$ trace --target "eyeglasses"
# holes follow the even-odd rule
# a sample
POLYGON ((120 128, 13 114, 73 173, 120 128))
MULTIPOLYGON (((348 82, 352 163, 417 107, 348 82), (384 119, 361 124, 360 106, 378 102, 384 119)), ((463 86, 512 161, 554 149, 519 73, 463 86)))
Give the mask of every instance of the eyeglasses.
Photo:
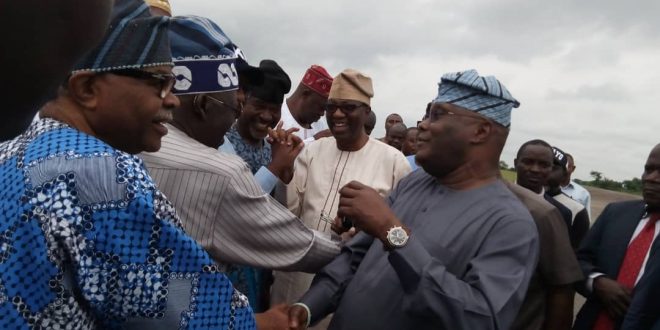
POLYGON ((444 116, 460 116, 486 120, 487 119, 480 116, 467 114, 462 114, 442 109, 436 109, 438 108, 431 110, 427 113, 427 115, 428 119, 432 122, 434 122, 438 120, 444 116))
POLYGON ((163 99, 170 93, 176 81, 176 76, 171 73, 167 74, 161 73, 154 73, 142 70, 136 69, 121 69, 119 70, 108 71, 107 73, 122 76, 143 80, 153 81, 158 83, 160 90, 159 97, 163 99))
POLYGON ((235 118, 236 118, 240 117, 241 113, 241 109, 234 107, 221 100, 215 98, 209 95, 206 95, 207 98, 227 108, 228 108, 234 112, 235 118))
POLYGON ((365 104, 355 104, 349 103, 341 104, 337 104, 327 103, 324 108, 327 114, 331 114, 335 112, 336 112, 337 109, 341 109, 341 111, 345 114, 351 114, 357 109, 361 107, 366 106, 365 104))

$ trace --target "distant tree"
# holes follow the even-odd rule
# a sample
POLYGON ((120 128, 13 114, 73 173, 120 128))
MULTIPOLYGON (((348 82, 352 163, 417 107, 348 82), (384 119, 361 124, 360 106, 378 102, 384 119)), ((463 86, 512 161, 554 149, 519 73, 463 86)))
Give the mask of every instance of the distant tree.
POLYGON ((499 168, 502 170, 509 170, 510 168, 508 164, 504 161, 500 160, 499 163, 499 168))
POLYGON ((591 181, 586 181, 574 180, 578 183, 609 190, 631 193, 641 195, 642 189, 642 181, 638 178, 634 178, 630 180, 625 180, 622 182, 610 179, 604 176, 602 172, 596 171, 591 171, 590 174, 594 179, 591 181))
POLYGON ((625 180, 622 182, 622 186, 625 191, 636 193, 642 191, 642 181, 638 178, 634 178, 631 180, 625 180))
POLYGON ((597 182, 602 180, 602 173, 597 171, 592 171, 591 170, 590 175, 595 179, 593 180, 597 182))

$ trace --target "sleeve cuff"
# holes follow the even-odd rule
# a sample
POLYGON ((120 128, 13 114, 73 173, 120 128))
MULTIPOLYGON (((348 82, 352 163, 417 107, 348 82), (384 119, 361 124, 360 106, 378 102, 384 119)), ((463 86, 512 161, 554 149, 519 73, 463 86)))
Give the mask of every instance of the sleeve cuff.
POLYGON ((309 308, 306 304, 300 302, 292 304, 292 306, 299 306, 305 309, 307 314, 307 317, 306 324, 305 328, 309 328, 311 321, 311 312, 309 308))
POLYGON ((595 272, 590 274, 586 280, 586 288, 589 293, 593 293, 593 284, 595 279, 602 276, 606 276, 605 275, 604 273, 595 272))
POLYGON ((257 172, 254 177, 257 182, 266 193, 271 193, 279 181, 279 178, 266 168, 267 167, 262 166, 257 172))

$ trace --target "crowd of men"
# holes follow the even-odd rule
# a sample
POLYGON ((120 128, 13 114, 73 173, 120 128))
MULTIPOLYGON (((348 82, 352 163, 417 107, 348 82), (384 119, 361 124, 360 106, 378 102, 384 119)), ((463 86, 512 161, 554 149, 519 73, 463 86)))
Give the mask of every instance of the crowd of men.
POLYGON ((4 329, 172 329, 660 329, 660 242, 660 143, 651 150, 642 173, 643 199, 609 204, 596 220, 591 220, 590 192, 570 179, 576 164, 571 155, 539 138, 521 144, 515 159, 516 182, 502 180, 498 162, 511 128, 511 109, 521 106, 499 79, 470 70, 442 74, 432 101, 419 114, 420 121, 408 128, 398 113, 385 117, 385 137, 369 137, 378 120, 370 104, 376 94, 369 74, 349 68, 333 75, 320 65, 312 64, 299 81, 292 81, 284 68, 271 58, 252 63, 216 22, 201 16, 174 16, 167 0, 48 1, 23 0, 3 4, 1 26, 14 31, 4 42, 20 46, 0 52, 16 85, 1 90, 6 120, 1 125, 0 163, 2 219, 0 223, 0 326, 4 329), (573 314, 575 291, 588 299, 577 315, 573 314), (27 42, 35 31, 49 35, 41 42, 27 42))

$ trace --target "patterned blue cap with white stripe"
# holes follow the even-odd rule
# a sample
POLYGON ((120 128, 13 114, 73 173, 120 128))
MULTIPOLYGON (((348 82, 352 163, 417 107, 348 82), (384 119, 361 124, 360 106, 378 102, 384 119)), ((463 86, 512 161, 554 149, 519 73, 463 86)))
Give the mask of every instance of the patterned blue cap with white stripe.
POLYGON ((493 76, 482 77, 476 70, 473 69, 460 72, 448 73, 442 76, 439 83, 438 94, 433 103, 449 103, 480 114, 506 127, 510 127, 511 121, 511 112, 512 108, 517 108, 520 104, 502 84, 493 76))
POLYGON ((151 15, 148 6, 141 0, 115 0, 110 24, 105 36, 101 43, 75 65, 73 72, 86 71, 102 72, 125 69, 140 69, 157 66, 173 66, 168 35, 169 17, 163 16, 156 17, 151 15))

